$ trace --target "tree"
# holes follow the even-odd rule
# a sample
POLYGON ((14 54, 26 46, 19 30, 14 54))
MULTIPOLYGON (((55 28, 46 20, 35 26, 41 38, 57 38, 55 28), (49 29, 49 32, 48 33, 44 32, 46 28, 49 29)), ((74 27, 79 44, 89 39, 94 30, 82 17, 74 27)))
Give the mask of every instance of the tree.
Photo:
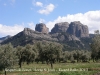
POLYGON ((27 44, 24 49, 24 51, 23 51, 25 56, 25 60, 27 63, 28 65, 31 61, 32 63, 35 59, 35 53, 33 48, 32 50, 32 46, 29 44, 27 44))
POLYGON ((54 64, 55 60, 59 60, 60 57, 62 53, 62 47, 63 46, 59 45, 53 43, 48 44, 45 48, 45 49, 43 53, 46 60, 47 61, 51 64, 51 68, 53 68, 53 62, 54 64))
POLYGON ((67 62, 70 58, 70 53, 72 52, 66 51, 64 52, 63 53, 63 62, 67 62))
POLYGON ((5 70, 5 75, 6 75, 6 70, 4 69, 9 68, 10 68, 14 66, 14 62, 18 61, 16 60, 17 58, 15 54, 15 52, 13 46, 12 47, 11 43, 10 43, 2 46, 0 46, 0 70, 4 70, 3 69, 5 70))
POLYGON ((91 47, 92 55, 91 55, 94 63, 94 59, 96 62, 100 57, 99 53, 100 51, 100 35, 99 30, 96 30, 95 32, 95 36, 92 40, 92 42, 90 46, 91 47))
MULTIPOLYGON (((41 43, 43 42, 39 42, 35 44, 34 47, 35 48, 37 49, 37 55, 36 60, 38 64, 39 60, 40 62, 41 60, 43 65, 45 59, 44 56, 44 47, 46 46, 41 43)), ((35 50, 35 52, 36 52, 36 51, 35 50)))
POLYGON ((20 68, 22 67, 22 62, 23 62, 25 57, 24 52, 24 48, 20 46, 17 46, 16 50, 16 54, 18 57, 18 61, 19 59, 18 63, 20 68))
POLYGON ((18 45, 16 54, 18 57, 19 61, 19 65, 20 69, 22 66, 22 62, 27 62, 28 65, 29 63, 34 61, 35 59, 35 52, 31 45, 29 44, 28 44, 24 47, 19 46, 18 45))
POLYGON ((91 52, 87 51, 82 51, 82 55, 81 58, 82 62, 89 62, 91 58, 91 52))
POLYGON ((45 60, 48 65, 50 63, 51 64, 51 68, 53 68, 53 64, 55 61, 60 59, 62 52, 62 46, 60 44, 54 43, 44 42, 46 43, 39 42, 36 44, 36 48, 38 51, 38 58, 35 59, 40 59, 42 62, 43 64, 45 60))
POLYGON ((80 50, 75 50, 74 52, 73 50, 73 55, 74 59, 78 60, 76 61, 79 62, 80 60, 82 55, 82 51, 80 50))

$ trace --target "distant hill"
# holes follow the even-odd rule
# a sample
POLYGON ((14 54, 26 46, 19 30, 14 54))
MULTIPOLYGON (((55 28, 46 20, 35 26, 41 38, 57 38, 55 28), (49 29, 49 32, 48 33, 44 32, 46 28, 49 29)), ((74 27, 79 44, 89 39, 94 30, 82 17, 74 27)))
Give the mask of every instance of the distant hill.
POLYGON ((9 34, 8 36, 0 38, 0 43, 3 42, 3 41, 9 39, 7 38, 11 38, 11 36, 9 34))

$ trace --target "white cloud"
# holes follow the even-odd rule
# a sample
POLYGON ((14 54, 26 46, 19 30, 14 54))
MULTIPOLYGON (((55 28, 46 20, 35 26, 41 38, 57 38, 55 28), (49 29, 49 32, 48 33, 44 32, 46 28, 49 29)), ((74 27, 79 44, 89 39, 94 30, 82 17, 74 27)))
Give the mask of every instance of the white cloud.
POLYGON ((39 21, 40 23, 44 23, 47 22, 43 19, 40 19, 39 21))
POLYGON ((38 6, 42 7, 43 5, 44 4, 40 2, 36 2, 36 6, 38 6))
POLYGON ((48 23, 46 24, 50 31, 53 27, 54 27, 55 23, 62 22, 69 22, 69 23, 73 21, 79 21, 84 24, 88 26, 89 30, 90 33, 94 33, 95 30, 100 30, 100 10, 96 10, 98 11, 91 11, 84 13, 79 13, 70 15, 72 14, 68 14, 67 16, 62 16, 64 17, 60 16, 56 19, 53 21, 46 22, 48 23))
POLYGON ((55 6, 54 5, 50 3, 50 4, 44 7, 38 11, 40 14, 45 14, 45 15, 49 14, 54 10, 55 6))
POLYGON ((35 24, 32 22, 28 23, 25 24, 23 23, 21 24, 15 24, 12 26, 11 26, 0 24, 0 37, 3 37, 9 35, 13 36, 20 32, 24 30, 25 27, 32 28, 30 29, 35 30, 35 24))
POLYGON ((12 36, 16 34, 24 29, 24 26, 15 24, 14 26, 9 26, 1 24, 0 25, 0 36, 4 36, 11 35, 12 36))

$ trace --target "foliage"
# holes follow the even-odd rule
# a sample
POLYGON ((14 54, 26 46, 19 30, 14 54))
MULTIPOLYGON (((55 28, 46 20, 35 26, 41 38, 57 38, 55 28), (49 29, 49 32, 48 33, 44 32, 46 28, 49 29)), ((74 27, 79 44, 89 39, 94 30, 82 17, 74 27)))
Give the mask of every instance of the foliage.
POLYGON ((12 45, 11 44, 10 42, 9 44, 8 44, 1 46, 0 47, 0 70, 2 70, 6 68, 8 68, 15 65, 15 64, 17 60, 16 61, 17 58, 15 54, 15 51, 12 45))
POLYGON ((95 60, 96 62, 99 58, 100 60, 100 35, 99 30, 96 30, 95 32, 95 36, 92 40, 91 49, 92 53, 92 57, 93 61, 95 60))

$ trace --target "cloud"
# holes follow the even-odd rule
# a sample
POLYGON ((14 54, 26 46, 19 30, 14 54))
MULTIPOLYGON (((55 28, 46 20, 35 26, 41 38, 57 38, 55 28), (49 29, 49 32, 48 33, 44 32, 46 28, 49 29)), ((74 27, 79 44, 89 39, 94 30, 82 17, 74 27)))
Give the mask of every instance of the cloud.
POLYGON ((44 7, 38 11, 38 13, 48 15, 49 14, 54 10, 55 6, 54 5, 50 3, 50 4, 44 7))
POLYGON ((24 30, 25 27, 32 28, 30 29, 35 30, 35 24, 32 22, 28 23, 25 24, 23 23, 21 24, 15 24, 12 26, 11 26, 0 24, 0 37, 3 37, 9 35, 13 36, 20 32, 24 30))
POLYGON ((33 0, 32 3, 35 7, 36 6, 40 7, 40 8, 37 12, 41 14, 48 15, 49 14, 54 10, 55 6, 55 5, 51 3, 47 5, 42 3, 42 2, 37 1, 36 3, 36 0, 33 0))
POLYGON ((0 25, 0 36, 4 37, 3 36, 11 35, 12 36, 16 34, 24 29, 24 26, 16 24, 13 26, 9 26, 1 24, 0 25))
POLYGON ((36 6, 42 7, 43 5, 44 4, 40 2, 36 2, 36 6))
POLYGON ((43 19, 40 19, 39 21, 40 23, 44 23, 47 22, 43 19))
POLYGON ((89 30, 90 33, 94 33, 95 30, 100 30, 100 10, 96 10, 98 11, 89 11, 85 13, 69 14, 66 16, 60 16, 56 19, 54 21, 50 21, 46 23, 46 24, 50 31, 53 27, 54 27, 55 23, 64 22, 70 22, 68 23, 75 21, 79 21, 84 24, 88 26, 89 30))

